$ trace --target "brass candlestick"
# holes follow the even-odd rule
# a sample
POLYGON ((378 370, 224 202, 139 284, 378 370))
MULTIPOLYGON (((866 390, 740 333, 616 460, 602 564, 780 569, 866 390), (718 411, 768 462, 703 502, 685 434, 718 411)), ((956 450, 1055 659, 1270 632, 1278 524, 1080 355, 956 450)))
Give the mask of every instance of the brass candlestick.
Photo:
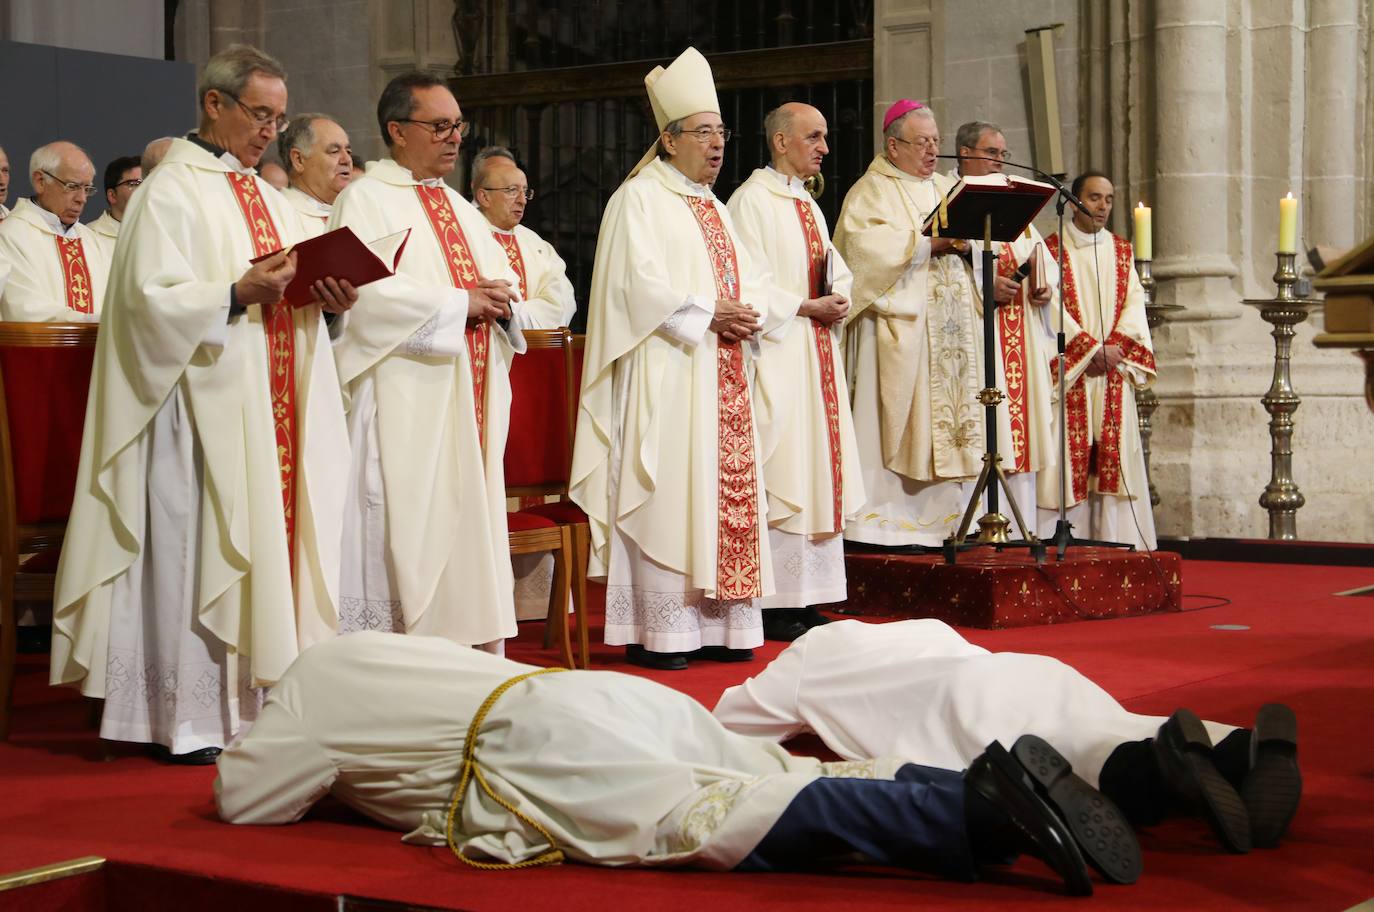
POLYGON ((1296 540, 1296 512, 1306 502, 1292 476, 1292 452, 1293 416, 1301 401, 1291 383, 1290 366, 1292 341, 1296 326, 1306 320, 1311 310, 1322 305, 1320 300, 1297 297, 1293 289, 1298 279, 1296 254, 1279 252, 1278 263, 1273 279, 1277 287, 1277 296, 1271 299, 1247 299, 1243 303, 1259 309, 1261 318, 1274 327, 1271 334, 1275 341, 1275 363, 1271 386, 1261 401, 1270 416, 1271 456, 1271 478, 1258 502, 1269 512, 1269 537, 1273 539, 1296 540))
MULTIPOLYGON (((1134 389, 1137 408, 1137 417, 1142 449, 1147 475, 1150 504, 1157 507, 1161 500, 1152 476, 1151 458, 1152 417, 1159 404, 1158 396, 1150 387, 1134 389)), ((1134 262, 1145 294, 1147 324, 1151 332, 1152 344, 1154 330, 1165 322, 1171 312, 1183 309, 1181 305, 1156 303, 1157 282, 1152 275, 1152 260, 1138 259, 1134 262)))

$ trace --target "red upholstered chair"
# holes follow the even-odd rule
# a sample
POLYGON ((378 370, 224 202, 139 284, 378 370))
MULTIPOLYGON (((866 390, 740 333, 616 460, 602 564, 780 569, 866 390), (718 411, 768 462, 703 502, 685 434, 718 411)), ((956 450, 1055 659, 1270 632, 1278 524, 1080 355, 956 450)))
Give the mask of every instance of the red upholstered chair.
POLYGON ((52 601, 57 560, 72 502, 98 324, 0 322, 0 741, 8 737, 16 659, 16 604, 52 601))
MULTIPOLYGON (((572 599, 582 668, 591 665, 586 603, 586 582, 591 536, 586 515, 567 498, 581 361, 571 331, 565 327, 555 330, 525 331, 528 352, 514 359, 510 374, 512 400, 509 432, 504 461, 508 497, 558 497, 559 501, 527 507, 509 515, 513 531, 516 523, 537 521, 555 524, 568 535, 571 546, 572 599)), ((572 661, 565 601, 561 613, 551 603, 548 630, 561 639, 563 650, 572 661)), ((558 602, 560 582, 555 563, 554 596, 551 602, 558 602)))

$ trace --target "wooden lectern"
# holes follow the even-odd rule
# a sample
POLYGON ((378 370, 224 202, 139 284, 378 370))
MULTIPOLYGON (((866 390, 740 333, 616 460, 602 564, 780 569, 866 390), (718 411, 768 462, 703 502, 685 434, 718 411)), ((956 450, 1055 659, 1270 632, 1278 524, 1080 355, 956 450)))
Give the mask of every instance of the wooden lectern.
POLYGON ((1328 265, 1313 279, 1314 290, 1325 292, 1324 314, 1326 331, 1315 337, 1314 344, 1323 348, 1352 348, 1365 364, 1365 396, 1370 409, 1374 412, 1374 237, 1371 237, 1328 265))

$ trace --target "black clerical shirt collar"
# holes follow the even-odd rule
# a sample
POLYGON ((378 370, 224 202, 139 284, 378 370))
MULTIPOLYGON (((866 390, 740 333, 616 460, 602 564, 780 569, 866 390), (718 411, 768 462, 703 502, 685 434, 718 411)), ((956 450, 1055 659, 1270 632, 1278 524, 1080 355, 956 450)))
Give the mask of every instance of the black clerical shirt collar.
POLYGON ((194 130, 186 135, 186 139, 196 145, 210 153, 216 158, 219 158, 228 152, 227 149, 204 140, 194 130))

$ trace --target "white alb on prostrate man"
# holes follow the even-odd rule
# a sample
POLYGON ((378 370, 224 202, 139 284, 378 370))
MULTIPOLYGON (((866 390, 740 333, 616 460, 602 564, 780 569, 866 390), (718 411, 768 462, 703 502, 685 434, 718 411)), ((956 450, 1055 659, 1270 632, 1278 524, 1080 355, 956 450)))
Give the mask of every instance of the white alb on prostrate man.
POLYGON ((785 335, 773 331, 764 336, 755 389, 768 507, 768 523, 776 592, 763 600, 765 636, 789 641, 824 620, 812 606, 846 599, 842 533, 846 522, 865 501, 839 334, 853 277, 831 242, 824 215, 802 182, 819 173, 826 147, 827 123, 820 111, 809 105, 789 102, 769 113, 763 126, 773 159, 770 165, 756 170, 733 194, 728 205, 740 239, 752 258, 769 266, 775 285, 797 309, 785 317, 785 335))
POLYGON ((143 175, 139 157, 125 156, 114 159, 107 164, 103 178, 104 191, 107 208, 100 216, 88 225, 102 249, 107 262, 112 262, 114 249, 125 212, 133 194, 141 184, 143 175))
POLYGON ((969 249, 966 241, 921 236, 922 225, 954 183, 936 169, 940 132, 929 107, 906 99, 893 104, 885 115, 884 150, 847 193, 834 240, 855 276, 846 332, 848 375, 853 393, 853 417, 867 502, 846 528, 845 539, 875 544, 937 546, 955 530, 981 468, 984 448, 983 409, 975 398, 982 386, 977 306, 969 275, 958 254, 969 249))
POLYGON ((608 203, 600 228, 590 301, 583 387, 572 471, 571 496, 589 516, 592 535, 591 577, 607 577, 606 643, 626 646, 629 660, 659 668, 685 668, 687 655, 714 660, 746 660, 763 640, 758 600, 773 593, 759 435, 752 402, 750 342, 761 327, 760 314, 773 291, 766 272, 756 267, 710 187, 719 173, 729 132, 722 123, 711 71, 703 55, 690 47, 665 70, 657 67, 645 80, 660 136, 608 203))
POLYGON ((454 169, 465 124, 460 107, 442 78, 414 71, 391 79, 378 102, 378 122, 392 156, 374 162, 338 196, 329 227, 349 226, 365 243, 408 229, 410 234, 396 274, 362 289, 358 305, 348 315, 334 351, 346 399, 353 454, 345 535, 341 630, 369 629, 441 636, 466 645, 488 645, 494 649, 516 633, 503 466, 510 402, 509 359, 524 347, 514 277, 484 218, 442 180, 454 169))
POLYGON ((289 185, 282 193, 300 216, 307 237, 314 237, 324 232, 338 194, 350 181, 352 174, 352 155, 348 136, 341 126, 326 115, 315 113, 294 116, 278 139, 278 153, 288 171, 289 185))
MULTIPOLYGON (((1132 544, 1151 549, 1156 548, 1156 536, 1133 390, 1151 384, 1157 371, 1146 317, 1144 292, 1135 270, 1131 243, 1105 229, 1114 203, 1114 188, 1107 175, 1089 170, 1075 179, 1071 189, 1094 215, 1090 217, 1076 208, 1065 230, 1063 291, 1064 299, 1067 373, 1065 405, 1067 452, 1063 467, 1068 519, 1078 537, 1132 544)), ((1040 534, 1046 538, 1055 532, 1061 484, 1057 473, 1043 472, 1038 481, 1040 534)), ((1046 240, 1050 255, 1057 258, 1060 240, 1056 233, 1046 240)), ((1058 306, 1050 313, 1057 327, 1058 306)))
POLYGON ((318 302, 293 309, 280 298, 295 271, 295 258, 284 250, 303 237, 293 211, 250 171, 280 128, 287 100, 284 72, 274 59, 240 44, 211 57, 200 80, 200 129, 176 141, 126 211, 95 359, 75 500, 57 573, 51 680, 105 699, 101 735, 108 739, 150 742, 192 762, 209 760, 257 711, 261 686, 273 684, 303 647, 334 634, 347 440, 340 398, 320 307, 346 311, 357 293, 329 278, 314 285, 318 302), (280 251, 254 266, 250 259, 280 251))
MULTIPOLYGON (((993 249, 996 260, 994 283, 996 342, 996 385, 1005 397, 998 407, 998 448, 1010 491, 1032 534, 1036 533, 1036 482, 1039 472, 1052 469, 1058 462, 1051 393, 1050 362, 1055 353, 1054 333, 1046 306, 1057 283, 1057 266, 1047 254, 1040 258, 1046 267, 1041 291, 1032 292, 1029 278, 1017 282, 1016 273, 1044 241, 1033 224, 1011 242, 995 242, 993 249)), ((1005 139, 998 125, 977 120, 960 126, 955 136, 959 159, 956 176, 982 176, 1003 172, 1003 161, 1010 157, 1005 139)), ((982 300, 982 240, 970 238, 974 293, 978 302, 982 300)), ((1014 538, 1022 532, 1013 525, 1014 538)))
POLYGON ((0 319, 18 322, 93 322, 99 319, 109 265, 104 249, 90 228, 78 222, 85 205, 93 191, 94 167, 85 152, 71 143, 58 141, 36 149, 30 159, 30 181, 35 190, 34 200, 20 199, 9 216, 0 223, 0 319))
POLYGON ((502 247, 518 280, 526 328, 547 330, 569 325, 576 311, 573 287, 567 276, 566 264, 550 244, 522 223, 527 203, 534 198, 525 172, 519 168, 509 150, 501 147, 486 147, 475 156, 472 166, 471 186, 473 202, 490 223, 493 236, 502 247))

